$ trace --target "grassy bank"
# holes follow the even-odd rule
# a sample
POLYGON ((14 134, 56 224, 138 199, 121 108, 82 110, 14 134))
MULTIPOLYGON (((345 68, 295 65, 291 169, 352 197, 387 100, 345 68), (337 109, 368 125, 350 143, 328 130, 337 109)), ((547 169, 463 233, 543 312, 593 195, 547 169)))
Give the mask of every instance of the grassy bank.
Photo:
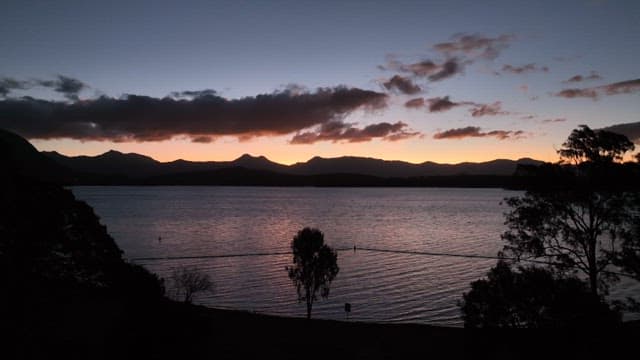
POLYGON ((260 358, 291 359, 324 359, 338 357, 350 359, 371 359, 428 357, 439 358, 493 358, 498 359, 559 357, 591 359, 621 356, 627 351, 635 352, 636 348, 634 341, 640 334, 637 324, 606 331, 579 329, 569 329, 553 331, 517 330, 473 330, 412 324, 380 324, 277 317, 238 311, 220 310, 163 300, 143 303, 115 297, 106 297, 101 294, 66 294, 53 301, 25 304, 25 308, 13 312, 14 320, 13 333, 7 337, 11 358, 45 359, 54 357, 94 359, 215 359, 260 358))

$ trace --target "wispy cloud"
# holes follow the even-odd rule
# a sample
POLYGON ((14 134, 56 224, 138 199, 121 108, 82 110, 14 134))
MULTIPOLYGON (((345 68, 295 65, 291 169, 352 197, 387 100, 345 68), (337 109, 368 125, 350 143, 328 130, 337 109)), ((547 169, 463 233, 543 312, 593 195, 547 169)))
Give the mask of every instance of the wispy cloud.
POLYGON ((562 82, 565 83, 576 83, 585 81, 598 80, 602 79, 602 77, 595 71, 591 71, 589 75, 576 75, 562 82))
POLYGON ((403 94, 412 95, 418 93, 422 91, 421 87, 413 83, 413 82, 410 78, 401 76, 400 75, 396 75, 384 82, 383 81, 383 86, 388 90, 393 91, 397 91, 403 94))
POLYGON ((439 132, 433 135, 433 138, 438 140, 445 139, 462 139, 470 137, 494 137, 499 140, 516 139, 522 138, 525 136, 525 132, 521 130, 514 131, 502 130, 496 130, 485 132, 484 133, 480 127, 472 126, 468 126, 463 128, 455 128, 439 132))
POLYGON ((61 94, 65 97, 70 100, 78 100, 78 95, 80 92, 88 87, 86 84, 79 80, 72 78, 60 75, 58 75, 56 79, 52 80, 35 80, 38 84, 44 87, 48 87, 61 94))
POLYGON ((321 141, 341 142, 341 141, 354 143, 370 141, 374 139, 380 139, 386 141, 396 141, 421 136, 420 132, 411 131, 406 124, 402 122, 390 123, 385 122, 369 125, 363 128, 358 128, 350 124, 339 121, 333 121, 320 125, 315 131, 302 132, 295 135, 290 141, 291 144, 312 144, 321 141))
POLYGON ((551 118, 549 119, 545 119, 540 122, 544 123, 558 123, 567 121, 567 119, 565 118, 551 118))
POLYGON ((394 56, 388 57, 386 65, 378 65, 378 69, 385 70, 394 71, 405 74, 409 74, 414 77, 428 79, 429 81, 436 82, 451 78, 464 72, 465 67, 472 64, 479 59, 494 60, 505 49, 509 46, 510 42, 514 39, 514 35, 502 35, 495 37, 489 37, 479 34, 456 34, 448 41, 435 44, 432 48, 434 51, 438 60, 433 60, 430 55, 421 61, 410 63, 402 62, 394 56))
POLYGON ((640 78, 632 80, 614 83, 600 87, 599 89, 603 90, 606 95, 629 94, 634 93, 640 91, 640 78))
POLYGON ((589 98, 595 100, 600 96, 607 96, 623 94, 630 94, 640 92, 640 79, 633 79, 635 80, 624 81, 601 86, 584 88, 575 88, 562 90, 554 94, 555 96, 567 98, 580 98, 578 97, 589 98))
POLYGON ((434 49, 448 56, 464 55, 468 59, 484 58, 493 60, 498 57, 501 52, 509 46, 510 42, 514 39, 513 35, 504 34, 494 38, 485 36, 480 34, 457 34, 452 37, 451 41, 439 43, 433 46, 434 49))
POLYGON ((89 86, 79 80, 69 77, 61 75, 57 75, 55 79, 45 80, 41 79, 23 80, 19 80, 12 78, 5 77, 0 80, 0 97, 5 98, 9 96, 14 90, 27 90, 37 86, 49 88, 61 94, 66 98, 73 101, 78 100, 78 94, 83 90, 89 88, 89 86))
POLYGON ((503 65, 502 69, 501 69, 503 73, 522 74, 526 73, 541 72, 548 72, 549 68, 546 66, 540 66, 534 63, 530 63, 525 65, 520 66, 516 66, 507 64, 503 65))
POLYGON ((22 90, 27 89, 31 86, 30 82, 26 81, 17 80, 13 78, 5 77, 0 80, 0 98, 3 98, 7 96, 14 90, 22 90))
POLYGON ((200 143, 204 144, 213 143, 211 142, 215 141, 215 137, 211 136, 202 135, 200 136, 195 136, 191 138, 191 142, 196 143, 200 143))
POLYGON ((583 89, 573 88, 571 89, 564 89, 555 94, 555 96, 567 98, 590 98, 595 100, 598 96, 596 89, 587 88, 583 89))
POLYGON ((425 102, 424 98, 414 98, 405 102, 404 106, 408 108, 420 108, 425 106, 425 102))
POLYGON ((469 110, 473 117, 491 116, 500 115, 506 115, 510 114, 509 112, 502 110, 502 102, 498 101, 491 104, 476 104, 476 107, 469 110))
POLYGON ((425 78, 433 82, 440 81, 452 77, 457 74, 462 73, 464 69, 464 64, 457 58, 450 58, 438 63, 431 60, 424 60, 419 62, 406 64, 394 59, 389 61, 386 66, 381 66, 381 68, 407 74, 417 78, 425 78))

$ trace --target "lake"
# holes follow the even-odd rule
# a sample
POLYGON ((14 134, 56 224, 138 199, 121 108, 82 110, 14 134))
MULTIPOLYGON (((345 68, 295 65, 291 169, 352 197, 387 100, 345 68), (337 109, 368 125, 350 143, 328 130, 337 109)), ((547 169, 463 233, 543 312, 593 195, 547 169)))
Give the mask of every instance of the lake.
MULTIPOLYGON (((332 284, 329 298, 314 303, 313 318, 345 319, 344 303, 352 304, 349 320, 362 321, 414 323, 460 326, 462 322, 457 303, 469 288, 469 283, 482 277, 496 260, 357 250, 352 247, 421 252, 494 256, 503 244, 499 235, 505 230, 503 212, 508 209, 500 203, 503 198, 523 193, 498 189, 420 188, 207 187, 72 187, 75 196, 92 206, 128 259, 289 252, 291 241, 296 232, 306 226, 319 228, 325 235, 325 242, 332 247, 342 249, 338 253, 339 273, 332 284)), ((270 314, 305 317, 305 303, 298 303, 295 290, 284 268, 291 263, 291 255, 266 255, 172 260, 134 260, 168 280, 176 267, 194 266, 210 275, 215 283, 215 291, 198 295, 194 302, 213 307, 245 310, 270 314)), ((639 289, 636 284, 623 285, 611 293, 620 296, 639 289)))

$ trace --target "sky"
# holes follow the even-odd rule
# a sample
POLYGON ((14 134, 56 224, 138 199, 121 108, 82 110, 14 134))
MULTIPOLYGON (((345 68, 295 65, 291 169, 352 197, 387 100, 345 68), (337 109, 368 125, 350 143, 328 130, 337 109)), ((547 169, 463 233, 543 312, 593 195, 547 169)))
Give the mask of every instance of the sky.
POLYGON ((414 162, 434 161, 443 163, 529 157, 549 161, 557 160, 556 151, 574 128, 582 123, 596 129, 615 126, 640 145, 640 1, 591 0, 559 1, 199 1, 8 1, 3 1, 0 26, 0 127, 27 137, 39 150, 56 151, 68 155, 96 155, 112 149, 148 155, 158 160, 232 160, 245 153, 263 156, 286 165, 315 157, 360 156, 414 162))

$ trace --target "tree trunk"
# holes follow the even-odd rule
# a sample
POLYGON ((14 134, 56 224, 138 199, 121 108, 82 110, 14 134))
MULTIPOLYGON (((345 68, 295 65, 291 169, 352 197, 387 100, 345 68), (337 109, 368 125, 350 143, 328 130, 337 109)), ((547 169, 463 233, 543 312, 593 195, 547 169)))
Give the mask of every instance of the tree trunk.
POLYGON ((597 274, 596 272, 592 270, 589 274, 590 286, 591 290, 594 295, 598 296, 598 283, 597 274))
POLYGON ((594 295, 598 296, 598 275, 596 258, 595 249, 595 242, 589 243, 589 251, 590 253, 588 259, 589 271, 588 276, 589 274, 589 280, 591 291, 594 295))

